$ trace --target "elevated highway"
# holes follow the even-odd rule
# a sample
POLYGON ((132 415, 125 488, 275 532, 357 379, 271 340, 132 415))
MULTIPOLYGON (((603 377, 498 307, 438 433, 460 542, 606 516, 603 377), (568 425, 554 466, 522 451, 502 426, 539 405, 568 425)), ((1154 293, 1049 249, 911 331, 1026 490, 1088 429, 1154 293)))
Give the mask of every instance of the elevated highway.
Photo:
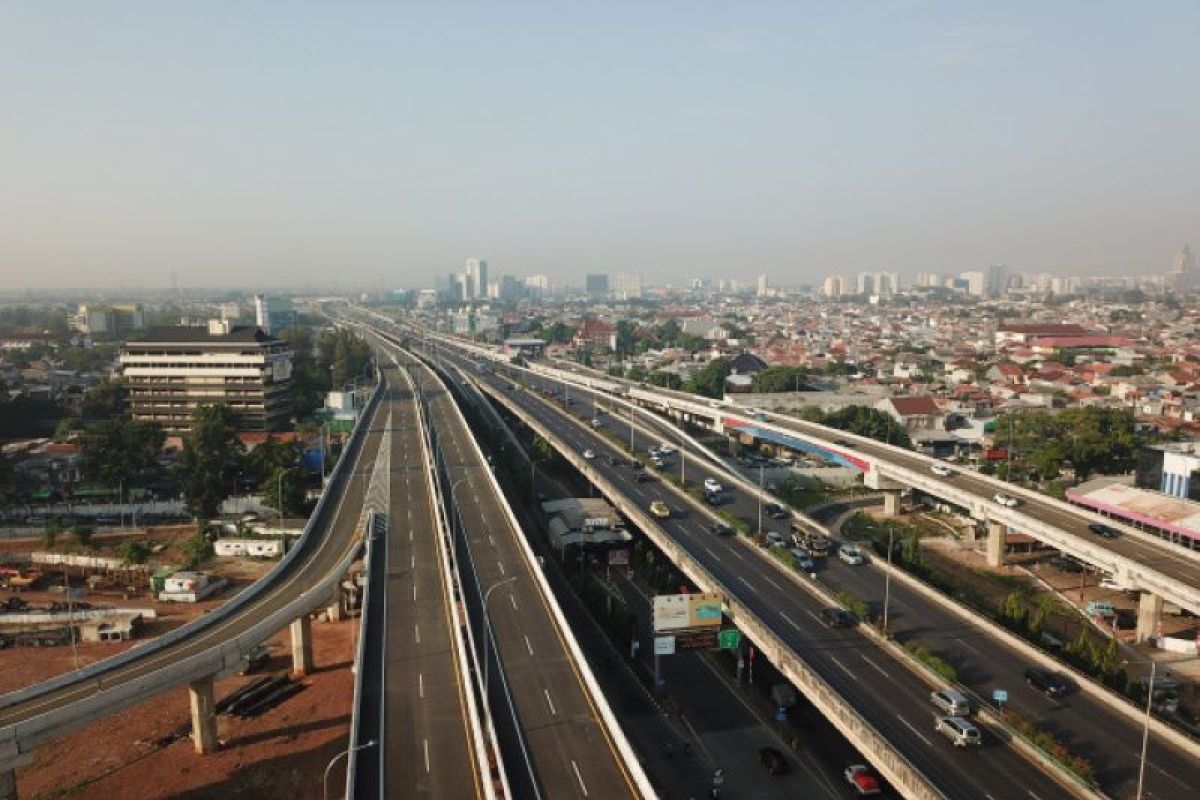
POLYGON ((332 602, 338 585, 360 550, 366 477, 378 456, 381 437, 379 410, 381 393, 387 389, 386 376, 380 376, 380 383, 361 414, 352 436, 298 542, 272 571, 219 608, 178 629, 104 661, 0 697, 0 799, 16 798, 15 768, 27 762, 33 749, 94 720, 149 699, 186 683, 191 689, 193 736, 198 752, 206 752, 217 747, 212 688, 212 678, 238 669, 244 654, 285 627, 291 625, 296 672, 311 670, 309 613, 332 602))

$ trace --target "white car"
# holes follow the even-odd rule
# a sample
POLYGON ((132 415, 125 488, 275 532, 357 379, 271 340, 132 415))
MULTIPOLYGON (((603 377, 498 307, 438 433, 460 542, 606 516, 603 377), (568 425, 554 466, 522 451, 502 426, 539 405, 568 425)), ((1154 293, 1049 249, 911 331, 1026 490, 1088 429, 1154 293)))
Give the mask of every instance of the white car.
POLYGON ((667 443, 661 443, 658 448, 659 452, 664 455, 669 455, 675 451, 674 447, 667 443))
POLYGON ((952 469, 944 464, 936 463, 931 466, 931 472, 936 475, 942 477, 948 477, 954 474, 952 469))
POLYGON ((590 460, 595 458, 595 452, 591 449, 585 449, 583 452, 583 457, 590 460))
POLYGON ((1003 506, 1010 508, 1018 506, 1020 501, 1016 498, 1003 492, 995 494, 993 498, 995 502, 1003 506))
POLYGON ((597 418, 593 418, 590 425, 594 428, 598 428, 602 426, 602 421, 597 418))
POLYGON ((720 483, 713 478, 709 477, 704 479, 704 488, 706 492, 713 493, 718 493, 722 491, 722 487, 720 483))
POLYGON ((838 558, 849 565, 855 566, 865 564, 865 559, 857 545, 851 544, 844 544, 838 548, 838 558))

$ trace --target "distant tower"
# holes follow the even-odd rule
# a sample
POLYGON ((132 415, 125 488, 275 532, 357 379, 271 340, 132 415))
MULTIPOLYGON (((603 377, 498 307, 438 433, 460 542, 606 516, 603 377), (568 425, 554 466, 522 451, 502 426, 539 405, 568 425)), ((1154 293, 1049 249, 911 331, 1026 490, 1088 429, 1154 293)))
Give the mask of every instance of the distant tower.
POLYGON ((269 335, 271 333, 270 318, 270 312, 268 300, 264 294, 255 294, 254 299, 255 304, 256 322, 257 326, 265 333, 269 335))
POLYGON ((487 298, 488 278, 488 266, 486 260, 475 258, 468 258, 465 263, 465 273, 464 299, 483 299, 487 298))
POLYGON ((1183 249, 1175 256, 1172 272, 1170 276, 1170 282, 1176 291, 1185 291, 1197 285, 1195 272, 1196 268, 1196 258, 1189 246, 1185 245, 1183 249))

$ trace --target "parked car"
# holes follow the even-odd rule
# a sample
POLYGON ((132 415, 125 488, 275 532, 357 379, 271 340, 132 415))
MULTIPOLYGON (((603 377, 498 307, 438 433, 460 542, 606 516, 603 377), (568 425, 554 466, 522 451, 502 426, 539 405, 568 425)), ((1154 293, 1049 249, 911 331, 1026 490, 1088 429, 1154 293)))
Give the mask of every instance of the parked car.
POLYGON ((786 519, 791 516, 789 511, 781 505, 777 503, 772 502, 764 505, 764 511, 771 519, 786 519))
POLYGON ((654 500, 650 505, 650 513, 655 517, 661 519, 667 519, 670 515, 670 511, 666 503, 661 500, 654 500))
POLYGON ((591 426, 597 429, 603 425, 602 421, 598 418, 593 418, 591 421, 591 426))
POLYGON ((1120 534, 1118 530, 1102 523, 1097 522, 1093 522, 1088 524, 1088 529, 1093 533, 1103 538, 1110 539, 1116 539, 1120 534))
POLYGON ((585 449, 583 452, 583 458, 590 460, 595 458, 595 452, 591 449, 585 449))
POLYGON ((863 797, 879 795, 882 791, 879 780, 871 768, 865 765, 858 764, 847 767, 842 775, 852 791, 856 796, 863 797))
POLYGON ((831 628, 852 627, 857 624, 857 618, 850 612, 845 609, 839 607, 823 608, 819 613, 819 617, 822 623, 831 628))
POLYGON ((1016 498, 1008 494, 1002 492, 998 492, 993 497, 994 501, 999 504, 1006 507, 1011 508, 1018 506, 1020 501, 1016 498))
POLYGON ((931 692, 930 701, 946 715, 958 717, 968 717, 971 710, 969 699, 954 689, 947 688, 931 692))
POLYGON ((706 492, 704 496, 705 502, 712 506, 718 506, 722 504, 723 498, 720 493, 706 492))
POLYGON ((978 728, 969 721, 961 717, 949 716, 936 717, 935 730, 948 738, 955 746, 962 747, 980 745, 982 740, 978 728))
POLYGON ((779 533, 774 531, 768 531, 765 535, 765 543, 767 547, 783 547, 785 543, 783 536, 779 533))
POLYGON ((722 491, 722 487, 720 483, 713 478, 709 477, 704 479, 704 487, 705 491, 717 493, 722 491))
POLYGON ((664 455, 668 455, 672 454, 676 450, 673 446, 667 443, 661 443, 658 448, 660 453, 664 455))
POLYGON ((772 776, 781 776, 790 773, 790 767, 782 752, 772 747, 764 747, 759 750, 759 758, 760 762, 772 776))
POLYGON ((1027 685, 1051 698, 1059 697, 1067 693, 1068 687, 1066 681, 1058 673, 1035 666, 1030 666, 1025 671, 1024 675, 1027 685))
POLYGON ((854 566, 865 564, 865 558, 856 544, 843 544, 838 549, 838 556, 840 560, 849 565, 854 566))
POLYGON ((662 469, 665 468, 665 462, 657 455, 651 456, 651 465, 658 469, 662 469))
POLYGON ((931 466, 931 472, 936 475, 942 477, 948 477, 954 474, 953 470, 944 464, 936 463, 931 466))
POLYGON ((656 480, 655 476, 651 473, 642 470, 635 473, 634 478, 636 483, 652 482, 656 480))

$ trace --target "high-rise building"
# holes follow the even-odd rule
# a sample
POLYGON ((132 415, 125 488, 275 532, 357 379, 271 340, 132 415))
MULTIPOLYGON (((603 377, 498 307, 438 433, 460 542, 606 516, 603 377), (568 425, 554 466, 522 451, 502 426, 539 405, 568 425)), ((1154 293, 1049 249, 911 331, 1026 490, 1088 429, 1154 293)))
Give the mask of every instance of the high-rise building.
POLYGON ((964 282, 966 292, 970 295, 978 297, 983 297, 987 290, 987 275, 982 271, 965 271, 960 273, 959 279, 964 282))
POLYGON ((609 278, 608 274, 598 273, 586 275, 585 284, 586 293, 592 298, 607 297, 609 290, 609 278))
POLYGON ((525 287, 532 292, 539 294, 549 292, 551 285, 549 277, 544 274, 534 274, 536 275, 525 276, 524 281, 525 287))
POLYGON ((1009 286, 1009 277, 1007 265, 1000 264, 989 266, 986 275, 986 280, 985 293, 990 297, 999 297, 1007 293, 1009 286))
POLYGON ((849 288, 847 279, 840 275, 829 275, 823 280, 821 292, 826 298, 837 298, 849 293, 849 288))
POLYGON ((476 258, 467 258, 464 272, 466 279, 464 285, 464 299, 468 300, 477 299, 483 299, 487 297, 488 283, 488 266, 486 261, 476 258))
POLYGON ((759 297, 767 296, 770 292, 769 280, 768 275, 764 274, 758 276, 757 280, 756 293, 759 297))
POLYGON ((1196 286, 1196 258, 1189 246, 1185 245, 1181 251, 1174 257, 1172 270, 1167 277, 1167 283, 1174 291, 1187 291, 1196 286))
POLYGON ((254 298, 256 314, 256 323, 259 329, 269 335, 271 332, 270 309, 268 298, 263 294, 255 294, 254 298))
POLYGON ((614 278, 614 294, 617 299, 626 300, 640 298, 642 295, 642 281, 639 275, 624 273, 618 273, 614 278))
POLYGON ((857 275, 857 293, 864 295, 884 296, 899 293, 899 279, 897 274, 893 272, 864 272, 857 275))
POLYGON ((207 327, 175 327, 153 330, 122 345, 120 356, 122 375, 128 387, 132 419, 161 426, 169 435, 189 432, 195 410, 202 405, 221 403, 230 406, 239 429, 250 431, 271 431, 285 429, 290 413, 289 387, 292 369, 292 353, 287 343, 262 331, 260 326, 232 326, 227 322, 212 320, 207 327))

